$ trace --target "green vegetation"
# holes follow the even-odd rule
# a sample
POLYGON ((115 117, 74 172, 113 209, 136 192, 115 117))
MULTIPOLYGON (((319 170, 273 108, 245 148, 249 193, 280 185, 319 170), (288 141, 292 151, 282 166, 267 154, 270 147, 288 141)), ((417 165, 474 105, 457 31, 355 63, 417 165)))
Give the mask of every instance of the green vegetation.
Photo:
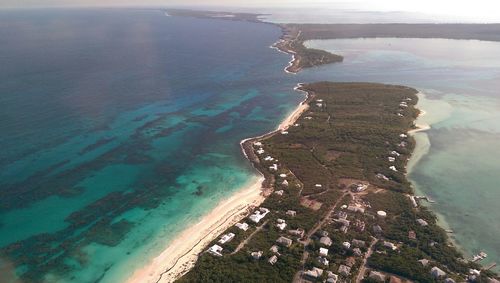
POLYGON ((398 275, 416 282, 439 282, 431 276, 430 269, 435 266, 443 270, 452 278, 463 281, 470 268, 480 269, 480 265, 464 262, 460 253, 450 244, 444 230, 437 225, 435 216, 425 207, 414 208, 409 199, 412 189, 405 176, 406 163, 414 147, 414 140, 404 134, 414 127, 414 121, 419 112, 414 106, 417 101, 416 90, 408 87, 368 83, 339 83, 321 82, 303 85, 299 88, 310 93, 306 101, 309 107, 286 132, 268 135, 261 139, 247 142, 244 147, 255 167, 266 175, 267 183, 274 191, 261 205, 272 210, 261 223, 262 227, 246 244, 242 249, 233 254, 228 254, 255 229, 255 224, 248 232, 242 232, 234 227, 227 230, 237 235, 233 242, 223 245, 225 256, 217 257, 204 252, 193 269, 182 278, 179 282, 289 282, 303 275, 304 271, 317 267, 325 271, 315 280, 323 282, 330 272, 340 275, 339 267, 349 266, 350 272, 339 277, 345 280, 365 279, 366 271, 371 269, 398 275), (278 253, 269 250, 281 235, 294 240, 290 247, 279 246, 278 253), (290 234, 287 229, 305 229, 305 235, 301 238, 290 234), (286 220, 287 226, 283 231, 277 228, 278 219, 286 220), (332 240, 331 246, 326 246, 319 241, 326 235, 332 240), (263 251, 261 259, 255 259, 249 254, 256 251, 263 251), (275 255, 278 260, 273 266, 267 261, 275 255), (329 254, 320 256, 320 248, 327 248, 329 254), (397 159, 388 160, 394 150, 398 153, 397 159), (387 217, 381 217, 376 214, 380 210, 386 211, 387 217), (365 190, 355 191, 359 184, 366 184, 365 190), (295 217, 285 213, 289 210, 297 211, 295 217), (358 240, 356 247, 345 247, 346 243, 354 245, 354 240, 358 240), (420 225, 416 219, 426 220, 427 225, 420 225), (319 258, 328 260, 328 265, 323 265, 319 258), (421 263, 422 258, 429 261, 426 265, 421 263), (393 244, 395 248, 386 247, 387 243, 393 244), (276 163, 277 170, 269 169, 276 163), (375 226, 382 230, 375 233, 375 226), (282 184, 285 178, 289 184, 282 184), (264 150, 256 155, 256 150, 264 150))

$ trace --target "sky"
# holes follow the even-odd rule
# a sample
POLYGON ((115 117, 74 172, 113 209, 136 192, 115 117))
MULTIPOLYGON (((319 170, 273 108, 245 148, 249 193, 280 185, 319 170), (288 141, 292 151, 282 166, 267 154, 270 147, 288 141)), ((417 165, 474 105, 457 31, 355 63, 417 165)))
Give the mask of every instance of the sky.
POLYGON ((468 0, 345 0, 341 1, 323 0, 0 0, 0 8, 22 8, 41 7, 64 6, 180 6, 193 8, 194 7, 215 7, 219 6, 256 9, 257 8, 273 9, 284 8, 303 8, 352 9, 356 10, 390 12, 395 11, 412 12, 441 15, 454 16, 473 19, 480 21, 493 21, 500 22, 500 1, 496 0, 476 0, 472 1, 468 0))

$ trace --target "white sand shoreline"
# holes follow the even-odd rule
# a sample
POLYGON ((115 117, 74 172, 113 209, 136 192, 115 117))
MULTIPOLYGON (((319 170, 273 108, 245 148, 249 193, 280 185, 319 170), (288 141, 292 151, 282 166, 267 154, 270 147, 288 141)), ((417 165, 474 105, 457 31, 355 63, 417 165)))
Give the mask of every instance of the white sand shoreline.
POLYGON ((261 185, 264 179, 263 177, 259 177, 253 182, 227 199, 223 200, 210 212, 201 219, 198 223, 191 226, 178 235, 166 248, 162 253, 141 269, 136 270, 128 282, 133 283, 168 282, 172 282, 180 277, 192 268, 197 260, 198 256, 211 241, 228 228, 232 226, 247 215, 252 207, 260 205, 265 198, 262 194, 261 185))
MULTIPOLYGON (((224 231, 238 222, 249 214, 252 208, 260 205, 265 199, 263 192, 262 184, 264 180, 263 174, 259 172, 262 176, 256 178, 256 181, 237 192, 227 199, 223 200, 210 212, 200 220, 197 224, 193 225, 186 229, 176 237, 169 244, 163 252, 143 267, 135 271, 132 276, 128 279, 127 283, 141 283, 172 282, 179 278, 190 270, 195 264, 199 254, 205 249, 207 245, 224 231)), ((308 97, 307 93, 299 89, 300 83, 293 89, 306 93, 304 100, 281 122, 275 130, 260 136, 242 140, 240 146, 247 141, 261 138, 280 131, 284 131, 294 124, 297 120, 309 107, 306 103, 308 97)), ((247 157, 247 155, 242 147, 243 154, 247 157)))

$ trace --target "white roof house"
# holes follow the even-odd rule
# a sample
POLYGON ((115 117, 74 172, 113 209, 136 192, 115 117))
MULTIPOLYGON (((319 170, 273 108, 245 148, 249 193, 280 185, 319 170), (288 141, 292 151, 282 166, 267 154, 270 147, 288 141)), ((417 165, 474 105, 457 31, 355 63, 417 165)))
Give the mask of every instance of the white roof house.
POLYGON ((263 159, 266 161, 271 161, 275 159, 270 156, 267 156, 263 159))
POLYGON ((261 148, 257 150, 257 154, 261 155, 261 153, 262 155, 265 151, 261 148))
POLYGON ((319 250, 319 254, 322 256, 327 256, 328 254, 328 249, 324 248, 320 248, 319 250))
POLYGON ((221 246, 217 245, 214 245, 208 249, 208 252, 213 255, 218 256, 222 256, 221 251, 222 253, 223 248, 221 246))
POLYGON ((322 276, 323 272, 323 270, 316 267, 314 267, 310 270, 306 270, 308 271, 304 272, 304 275, 313 278, 318 278, 322 276))
POLYGON ((284 180, 282 183, 283 186, 288 186, 289 184, 287 180, 284 180))
POLYGON ((433 277, 437 279, 438 278, 446 276, 446 273, 442 270, 439 268, 435 266, 431 269, 431 271, 430 272, 433 277))
POLYGON ((277 171, 278 169, 277 164, 273 164, 272 166, 269 166, 269 169, 272 171, 277 171))
POLYGON ((248 224, 244 222, 245 223, 237 223, 235 226, 240 229, 244 231, 247 231, 249 229, 249 225, 248 224))
POLYGON ((221 244, 224 244, 231 241, 235 236, 235 234, 233 233, 230 233, 223 235, 219 240, 218 242, 221 244))
POLYGON ((330 238, 326 236, 325 237, 321 237, 320 240, 319 240, 322 245, 326 246, 330 246, 332 245, 332 241, 331 238, 330 238))
POLYGON ((390 166, 389 169, 396 172, 398 171, 395 166, 390 166))
POLYGON ((347 242, 343 242, 342 245, 345 249, 350 249, 351 245, 350 243, 346 241, 347 242))
POLYGON ((288 177, 286 176, 288 175, 283 173, 279 175, 279 177, 284 178, 288 177))
POLYGON ((296 211, 292 210, 287 210, 286 215, 288 216, 292 216, 292 217, 296 216, 296 211))
POLYGON ((388 161, 391 162, 395 162, 396 158, 394 157, 388 157, 388 161))
POLYGON ((428 223, 424 220, 419 218, 419 219, 416 220, 419 225, 424 226, 428 226, 428 223))
POLYGON ((268 262, 272 265, 273 265, 277 262, 278 258, 276 255, 274 255, 270 258, 269 258, 268 262))
POLYGON ((249 216, 249 218, 252 222, 257 223, 262 219, 269 213, 269 209, 265 208, 260 208, 260 209, 255 211, 252 215, 249 216))
POLYGON ((390 242, 386 241, 384 241, 383 245, 385 245, 383 246, 391 249, 394 250, 398 249, 396 248, 398 247, 394 244, 390 242))
POLYGON ((291 239, 281 236, 276 240, 277 243, 287 247, 292 246, 290 245, 294 242, 291 239))

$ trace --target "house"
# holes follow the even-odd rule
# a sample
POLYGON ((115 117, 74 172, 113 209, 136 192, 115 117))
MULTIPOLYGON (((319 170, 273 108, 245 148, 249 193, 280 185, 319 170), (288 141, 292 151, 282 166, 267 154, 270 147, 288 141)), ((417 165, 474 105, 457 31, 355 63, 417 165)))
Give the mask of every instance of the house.
MULTIPOLYGON (((337 216, 338 220, 343 219, 345 220, 347 217, 347 213, 343 211, 338 211, 335 215, 337 216)), ((346 207, 347 209, 347 206, 346 207)))
POLYGON ((437 267, 435 265, 431 270, 430 272, 432 277, 436 279, 446 276, 446 273, 444 271, 437 267))
POLYGON ((237 223, 235 226, 240 229, 244 231, 247 231, 249 229, 249 225, 248 224, 244 222, 245 223, 237 223))
POLYGON ((256 151, 258 155, 259 154, 260 155, 264 153, 265 151, 261 148, 256 151))
POLYGON ((358 257, 361 256, 362 256, 363 253, 362 252, 359 248, 354 248, 353 250, 353 254, 358 257))
POLYGON ((257 260, 261 258, 263 254, 263 252, 261 251, 255 251, 257 252, 252 252, 251 255, 253 258, 257 260))
POLYGON ((334 220, 335 222, 340 223, 345 226, 349 226, 350 225, 350 221, 346 219, 342 218, 340 219, 336 219, 334 220))
POLYGON ((342 245, 343 248, 346 249, 350 249, 351 245, 349 242, 343 242, 342 245))
POLYGON ((322 245, 327 246, 328 246, 328 247, 332 245, 332 241, 331 238, 327 237, 321 237, 320 240, 319 240, 322 245))
POLYGON ((317 188, 321 188, 323 186, 320 184, 315 184, 316 189, 317 188))
POLYGON ((402 138, 407 138, 407 135, 405 134, 400 134, 399 136, 402 138))
POLYGON ((366 245, 365 241, 354 239, 352 241, 352 245, 355 247, 365 247, 366 245))
POLYGON ((412 240, 416 240, 416 232, 412 230, 411 229, 408 233, 408 238, 412 240))
POLYGON ((421 266, 427 266, 429 262, 429 260, 425 259, 421 259, 417 261, 419 262, 423 265, 421 266))
POLYGON ((275 191, 274 193, 279 196, 282 196, 284 192, 283 190, 277 190, 279 191, 275 191))
POLYGON ((338 269, 338 273, 341 275, 346 277, 350 275, 350 272, 351 268, 345 265, 340 265, 338 269))
POLYGON ((424 226, 428 226, 428 223, 424 220, 419 218, 419 219, 416 220, 419 225, 424 226))
POLYGON ((327 256, 328 254, 328 249, 324 248, 320 248, 319 250, 319 254, 322 256, 327 256))
POLYGON ((329 271, 327 281, 326 279, 326 283, 336 283, 338 280, 338 275, 335 274, 329 271))
POLYGON ((340 230, 341 232, 346 233, 347 233, 348 229, 348 226, 345 225, 341 227, 340 230))
POLYGON ((278 164, 274 164, 271 166, 269 166, 269 170, 273 171, 277 171, 278 170, 277 165, 278 164))
POLYGON ((351 267, 355 265, 356 261, 355 257, 351 257, 353 256, 349 257, 345 260, 345 265, 348 265, 346 266, 351 267))
POLYGON ((282 131, 281 133, 282 135, 286 135, 290 132, 286 131, 282 131))
POLYGON ((395 151, 391 151, 390 154, 391 155, 399 157, 401 154, 399 152, 395 151))
POLYGON ((388 161, 391 162, 395 162, 396 159, 393 157, 388 157, 388 161))
MULTIPOLYGON (((357 219, 355 219, 354 225, 354 229, 358 231, 359 232, 363 232, 365 229, 365 222, 361 220, 357 219)), ((371 215, 368 216, 372 217, 371 215)))
POLYGON ((304 276, 309 277, 313 279, 316 279, 322 276, 323 272, 323 270, 316 267, 314 267, 310 270, 306 270, 308 271, 304 272, 304 276))
POLYGON ((287 210, 286 215, 288 216, 295 217, 296 215, 296 211, 292 210, 287 210))
POLYGON ((323 265, 326 266, 330 265, 329 264, 328 258, 327 260, 325 257, 318 257, 318 262, 323 265))
POLYGON ((259 147, 263 145, 262 144, 261 142, 254 142, 254 145, 259 147))
POLYGON ((277 219, 277 222, 276 227, 282 231, 286 228, 287 224, 286 224, 285 220, 281 219, 277 219))
POLYGON ((347 210, 352 211, 350 212, 355 212, 364 213, 365 211, 365 209, 361 207, 357 206, 348 206, 347 210))
POLYGON ((322 237, 327 237, 329 235, 327 231, 321 230, 320 232, 319 230, 319 235, 322 237))
POLYGON ((268 262, 272 265, 273 265, 277 262, 278 258, 276 255, 274 255, 270 258, 269 258, 268 262))
POLYGON ((257 210, 251 215, 249 217, 250 220, 255 223, 259 223, 261 219, 262 219, 269 213, 269 209, 265 208, 261 208, 257 210))
POLYGON ((221 257, 222 255, 222 253, 221 253, 223 249, 221 246, 214 244, 216 245, 214 245, 208 249, 208 252, 213 255, 221 257))
POLYGON ((235 234, 233 233, 230 233, 223 235, 219 240, 218 242, 221 244, 224 244, 231 241, 235 236, 235 234))
POLYGON ((275 241, 279 244, 286 247, 290 247, 292 245, 293 241, 291 239, 281 236, 275 241))
POLYGON ((397 246, 394 244, 390 242, 386 241, 383 242, 384 247, 386 247, 390 249, 395 250, 397 249, 397 246))
POLYGON ((288 233, 292 235, 296 236, 300 238, 304 237, 305 232, 304 229, 299 228, 294 230, 289 230, 288 233))
POLYGON ((377 214, 378 218, 381 218, 382 219, 387 217, 387 213, 385 211, 379 210, 378 212, 377 210, 377 214))
POLYGON ((286 187, 288 187, 288 181, 287 180, 283 180, 285 181, 281 182, 282 185, 286 187))
POLYGON ((376 271, 371 271, 369 274, 369 278, 375 281, 380 282, 385 282, 386 277, 383 273, 376 271))
POLYGON ((454 280, 451 278, 446 278, 444 281, 444 283, 456 283, 455 280, 454 280))
POLYGON ((269 250, 274 253, 278 253, 278 246, 274 245, 269 249, 269 250))
POLYGON ((395 166, 390 166, 389 169, 393 171, 397 172, 397 170, 395 166))
POLYGON ((267 156, 263 159, 266 161, 272 161, 275 159, 270 156, 267 156))
POLYGON ((373 232, 377 234, 379 234, 383 232, 382 228, 378 225, 374 225, 373 228, 373 232))
POLYGON ((380 173, 377 173, 376 176, 377 178, 387 181, 391 180, 386 176, 380 173))

